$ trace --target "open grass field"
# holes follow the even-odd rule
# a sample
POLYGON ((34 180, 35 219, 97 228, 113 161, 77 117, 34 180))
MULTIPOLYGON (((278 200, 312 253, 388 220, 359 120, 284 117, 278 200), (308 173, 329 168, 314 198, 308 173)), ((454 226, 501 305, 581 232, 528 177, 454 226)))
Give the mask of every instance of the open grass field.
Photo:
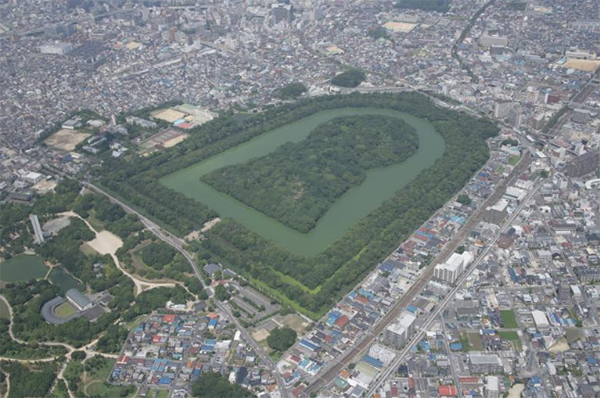
POLYGON ((77 310, 68 302, 64 302, 64 303, 55 308, 54 312, 58 317, 65 318, 69 317, 77 312, 77 310))
POLYGON ((513 166, 514 166, 519 162, 520 158, 519 156, 515 155, 511 155, 509 159, 509 164, 513 166))
POLYGON ((160 389, 162 390, 158 390, 156 396, 154 397, 159 398, 167 398, 169 393, 169 390, 160 389))
POLYGON ((123 386, 115 386, 107 383, 103 381, 98 380, 90 383, 86 386, 86 396, 91 397, 109 398, 120 397, 134 397, 137 393, 134 389, 134 392, 126 395, 122 395, 122 392, 127 388, 123 386))
POLYGON ((61 150, 68 151, 73 151, 78 145, 92 135, 84 130, 76 130, 62 129, 57 132, 49 137, 44 141, 47 145, 61 150))
POLYGON ((504 327, 504 328, 515 329, 513 328, 518 328, 518 326, 515 314, 513 310, 501 310, 501 316, 504 327))
POLYGON ((43 278, 47 272, 47 268, 43 263, 40 257, 33 255, 19 255, 9 260, 0 263, 0 280, 7 282, 15 282, 24 281, 32 279, 43 278))
POLYGON ((516 331, 499 331, 498 334, 503 340, 506 340, 512 343, 516 350, 521 350, 521 341, 516 331))
POLYGON ((5 302, 4 301, 0 301, 0 319, 10 319, 10 314, 9 309, 5 302))

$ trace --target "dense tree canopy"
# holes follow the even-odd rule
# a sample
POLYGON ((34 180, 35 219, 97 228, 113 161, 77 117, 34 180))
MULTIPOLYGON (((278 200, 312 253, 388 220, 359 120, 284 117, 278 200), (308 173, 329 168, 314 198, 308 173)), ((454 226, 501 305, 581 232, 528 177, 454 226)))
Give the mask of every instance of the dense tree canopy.
POLYGON ((234 397, 239 398, 256 398, 253 393, 237 384, 229 383, 228 378, 216 372, 210 372, 206 373, 203 373, 199 379, 192 385, 192 394, 194 397, 205 398, 230 398, 234 397))
POLYGON ((299 82, 294 82, 288 84, 279 90, 278 97, 282 99, 291 99, 296 98, 307 92, 307 87, 303 83, 299 82))
POLYGON ((320 125, 302 142, 285 144, 270 154, 243 164, 232 165, 215 171, 203 177, 203 181, 273 218, 301 232, 309 232, 335 201, 351 187, 359 185, 366 179, 366 171, 404 161, 418 149, 418 138, 413 127, 398 118, 378 115, 357 116, 336 118, 320 125))
POLYGON ((462 204, 465 205, 470 205, 472 201, 470 197, 466 194, 462 194, 457 197, 457 202, 462 204))
POLYGON ((280 327, 282 328, 277 328, 272 331, 267 338, 267 342, 270 348, 282 352, 286 351, 289 348, 294 344, 297 338, 297 333, 292 329, 288 327, 280 327))
POLYGON ((372 38, 376 40, 381 38, 385 39, 389 39, 389 36, 387 31, 384 27, 380 26, 377 26, 372 28, 367 31, 367 36, 372 38))
POLYGON ((444 155, 401 190, 348 231, 345 236, 314 258, 293 255, 232 220, 225 219, 205 234, 207 239, 202 242, 202 251, 209 253, 212 259, 233 268, 244 276, 259 280, 281 298, 296 302, 309 315, 317 317, 358 281, 447 201, 452 198, 487 160, 489 155, 486 139, 497 134, 498 128, 489 121, 435 106, 428 98, 418 93, 384 94, 354 94, 334 95, 302 99, 248 117, 238 118, 228 114, 191 130, 189 139, 177 146, 144 158, 107 160, 99 173, 103 185, 170 229, 183 235, 201 228, 203 224, 216 214, 199 202, 167 188, 158 181, 161 177, 197 163, 269 131, 324 110, 348 107, 366 107, 398 110, 429 120, 445 141, 444 155), (310 288, 320 286, 318 293, 312 293, 300 285, 298 281, 310 288))
POLYGON ((40 397, 46 396, 50 389, 55 378, 56 370, 56 365, 52 363, 48 363, 40 365, 31 365, 28 367, 17 362, 6 362, 1 364, 1 369, 10 375, 10 390, 7 396, 11 398, 40 397))
POLYGON ((350 69, 337 75, 331 80, 331 84, 341 87, 349 88, 353 88, 359 86, 366 78, 366 74, 362 70, 358 69, 350 69))
POLYGON ((152 243, 142 249, 142 253, 141 256, 144 263, 148 265, 157 269, 162 269, 166 265, 173 261, 176 254, 176 250, 168 244, 162 241, 152 243))
POLYGON ((215 291, 215 296, 218 300, 223 301, 224 301, 228 300, 231 296, 230 292, 222 285, 220 284, 216 286, 215 291))

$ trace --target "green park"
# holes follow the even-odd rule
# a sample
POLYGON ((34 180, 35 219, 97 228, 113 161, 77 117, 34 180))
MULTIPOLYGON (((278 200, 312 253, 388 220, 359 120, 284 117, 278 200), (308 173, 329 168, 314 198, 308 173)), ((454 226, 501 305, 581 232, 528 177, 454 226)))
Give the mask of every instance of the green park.
POLYGON ((242 274, 259 288, 312 317, 321 315, 458 191, 487 160, 489 155, 486 139, 495 135, 498 130, 491 122, 437 106, 426 96, 416 93, 396 94, 357 94, 317 97, 290 103, 242 118, 231 112, 192 130, 189 138, 178 147, 131 160, 118 159, 107 163, 96 179, 101 185, 170 231, 183 237, 218 216, 223 220, 205 234, 206 239, 192 245, 201 261, 218 261, 242 274))

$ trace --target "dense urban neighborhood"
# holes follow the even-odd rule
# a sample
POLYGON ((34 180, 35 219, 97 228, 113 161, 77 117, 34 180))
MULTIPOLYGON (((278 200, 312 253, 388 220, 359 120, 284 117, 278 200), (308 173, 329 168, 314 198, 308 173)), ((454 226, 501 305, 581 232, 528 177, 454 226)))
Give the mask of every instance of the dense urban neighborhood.
POLYGON ((51 397, 138 397, 383 398, 502 397, 561 398, 600 397, 600 1, 596 0, 127 0, 0 0, 0 398, 51 397))

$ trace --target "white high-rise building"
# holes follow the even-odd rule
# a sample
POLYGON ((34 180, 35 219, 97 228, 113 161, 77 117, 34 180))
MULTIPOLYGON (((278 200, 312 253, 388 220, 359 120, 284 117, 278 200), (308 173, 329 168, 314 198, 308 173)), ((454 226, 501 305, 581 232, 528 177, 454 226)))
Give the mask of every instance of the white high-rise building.
POLYGON ((467 266, 473 261, 473 255, 468 252, 461 253, 463 254, 453 253, 452 255, 445 263, 436 265, 434 269, 434 276, 435 278, 450 284, 454 283, 462 273, 467 266))
POLYGON ((402 348, 406 343, 415 330, 415 323, 416 317, 414 314, 404 311, 396 321, 387 327, 384 333, 384 340, 387 345, 393 348, 398 349, 402 348))

